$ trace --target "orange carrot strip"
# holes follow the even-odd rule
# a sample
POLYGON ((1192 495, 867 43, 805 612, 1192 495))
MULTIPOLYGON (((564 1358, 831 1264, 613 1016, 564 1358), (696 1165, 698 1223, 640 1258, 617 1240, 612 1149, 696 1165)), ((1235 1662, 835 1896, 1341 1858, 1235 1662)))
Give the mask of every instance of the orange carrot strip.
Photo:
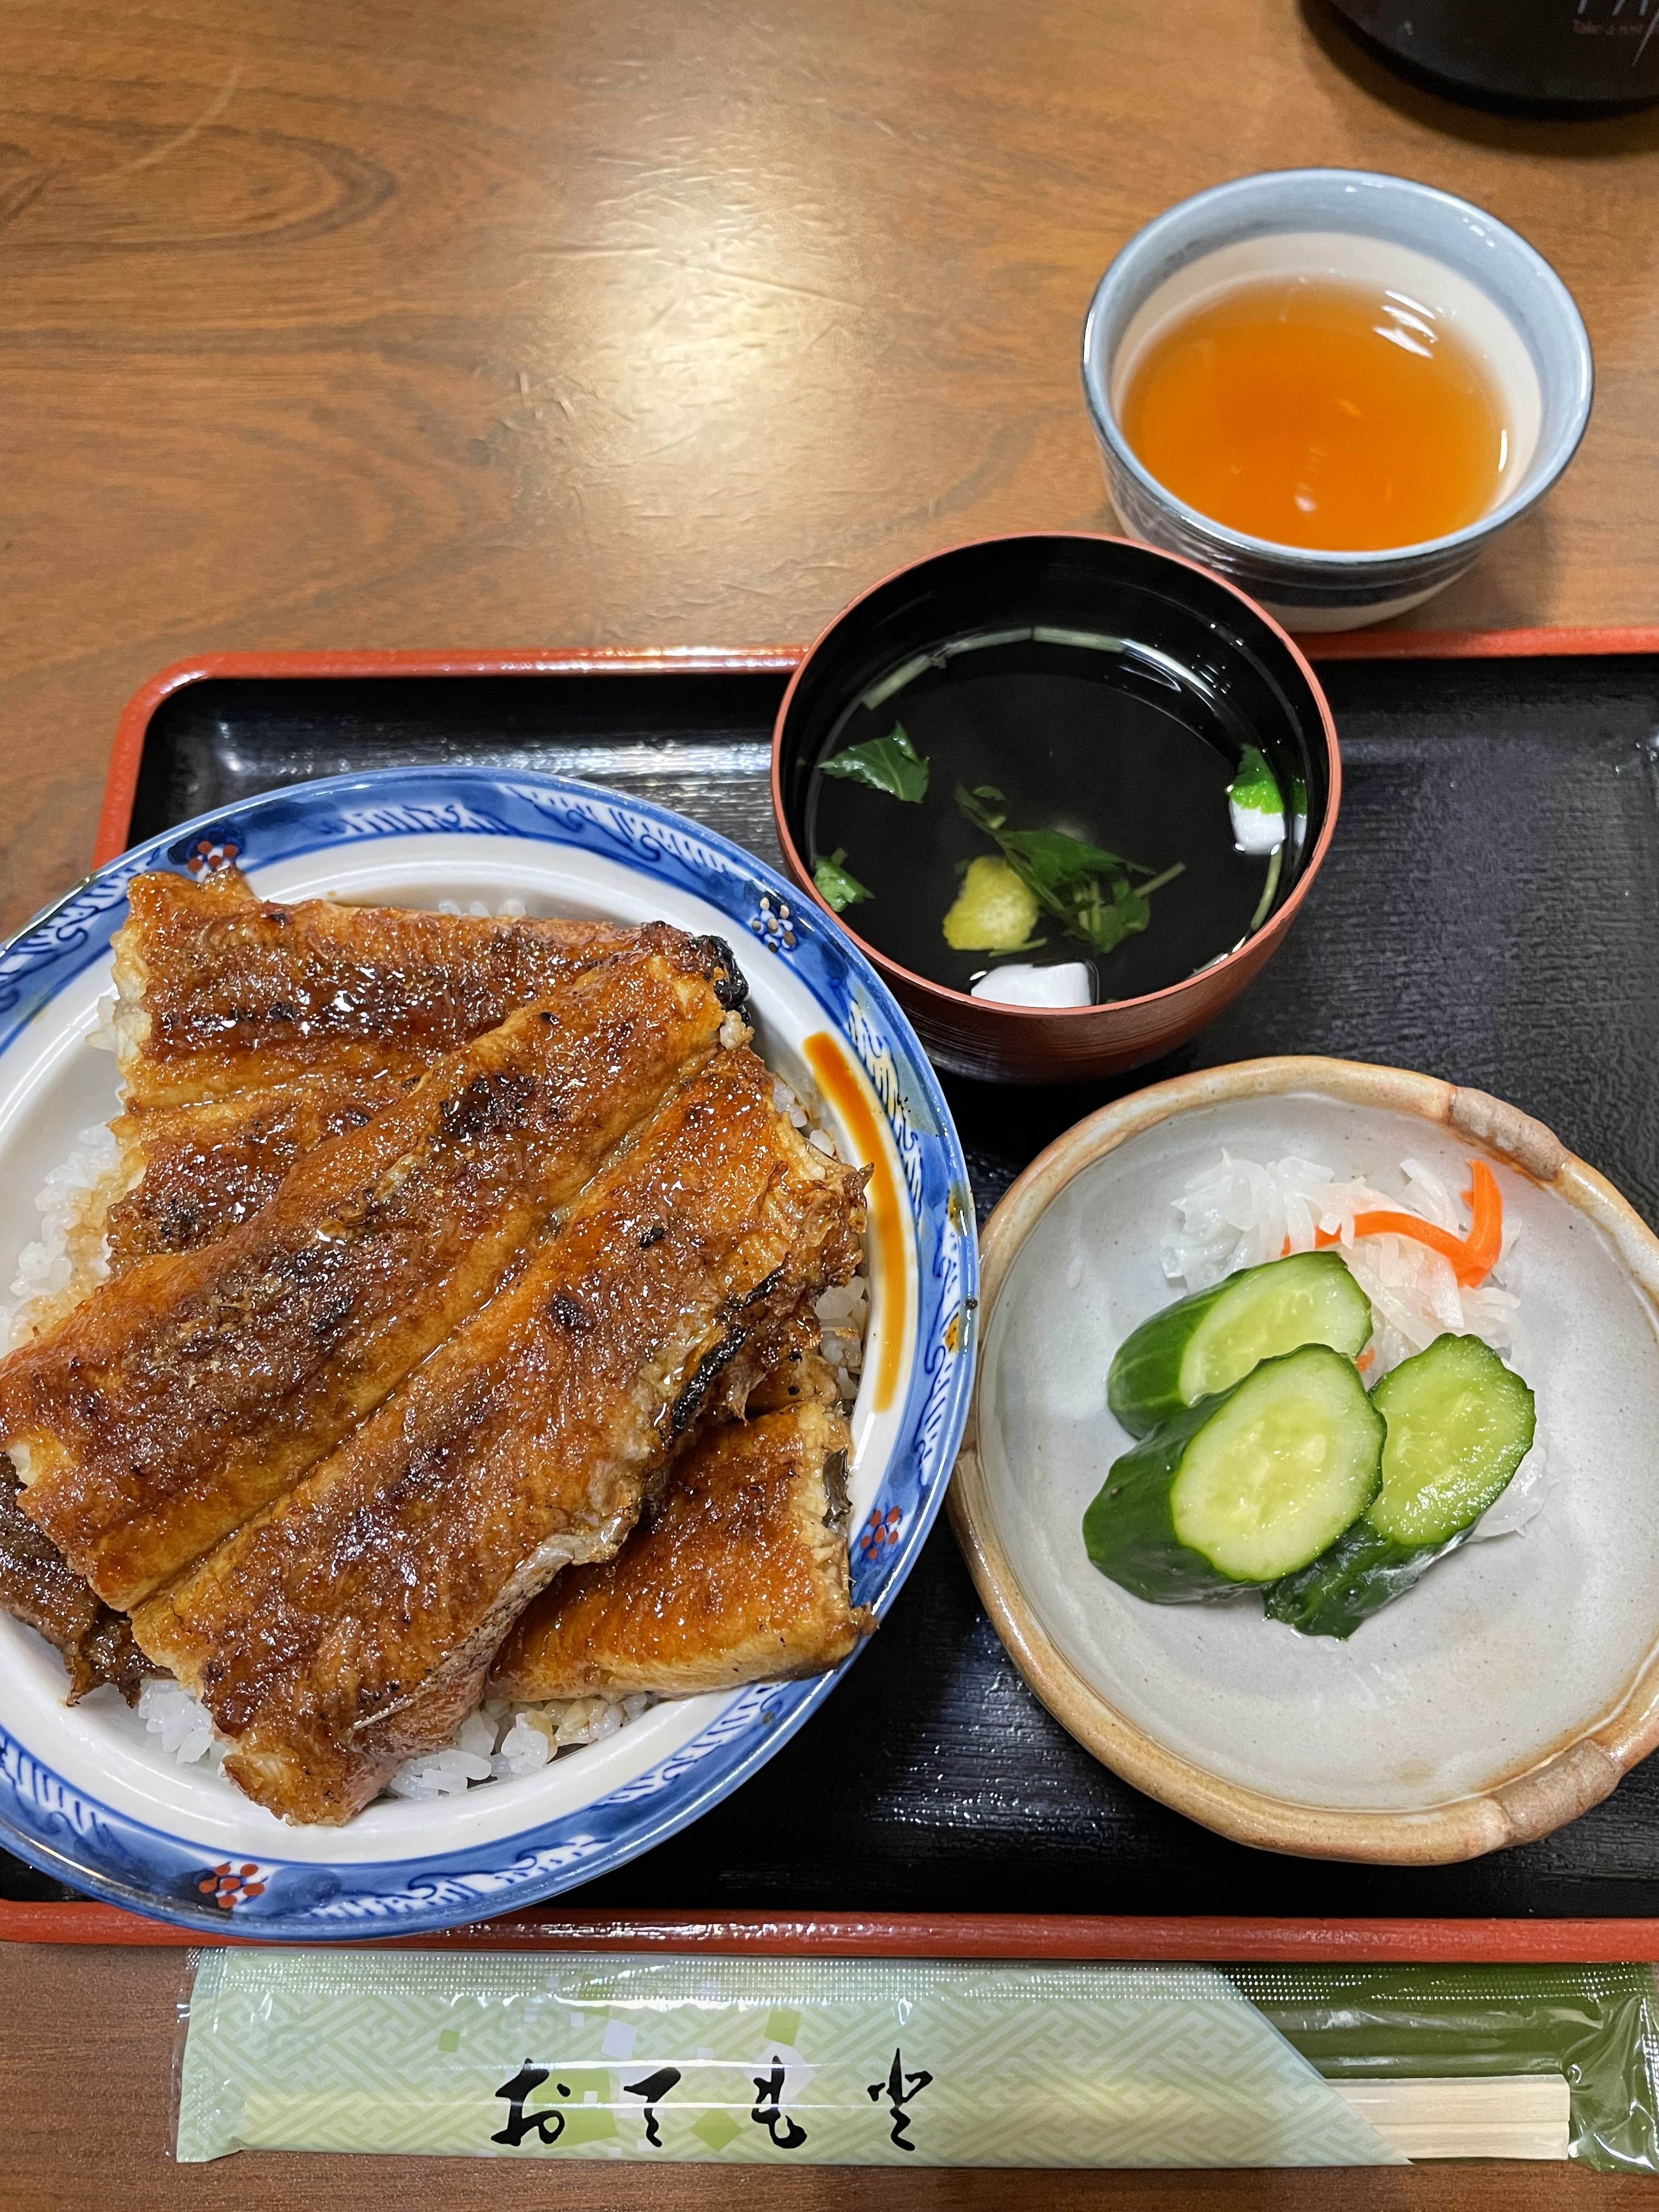
POLYGON ((1501 1192, 1491 1169, 1481 1160, 1470 1161, 1472 1188, 1463 1195, 1472 1209, 1472 1223, 1466 1245, 1468 1275, 1460 1274, 1460 1280, 1473 1288, 1483 1281, 1500 1256, 1503 1229, 1503 1209, 1501 1192))
POLYGON ((1374 1363, 1376 1357, 1376 1349, 1374 1346, 1368 1346, 1356 1358, 1355 1364, 1362 1373, 1370 1368, 1374 1363))
MULTIPOLYGON (((1489 1167, 1483 1161, 1470 1161, 1472 1187, 1462 1197, 1472 1211, 1471 1229, 1466 1240, 1409 1214, 1384 1209, 1364 1212, 1354 1216, 1354 1237, 1392 1232, 1410 1237, 1448 1259, 1461 1285, 1472 1288, 1482 1284, 1500 1256, 1503 1229, 1502 1193, 1489 1167)), ((1328 1249, 1341 1242, 1338 1234, 1320 1229, 1316 1231, 1316 1249, 1328 1249)))
POLYGON ((1356 1215, 1354 1221, 1355 1237, 1392 1232, 1409 1237, 1439 1253, 1449 1261, 1460 1283, 1470 1282, 1468 1249, 1462 1238, 1410 1214, 1382 1210, 1356 1215))
MULTIPOLYGON (((1499 1212, 1496 1232, 1491 1228, 1488 1216, 1479 1218, 1483 1233, 1481 1244, 1475 1246, 1473 1229, 1469 1242, 1410 1214, 1385 1209, 1358 1213, 1354 1218, 1354 1237, 1388 1233, 1405 1236, 1442 1255, 1450 1264, 1461 1285, 1474 1288, 1485 1279, 1497 1257, 1497 1244, 1491 1241, 1494 1235, 1501 1238, 1501 1202, 1498 1199, 1499 1212)), ((1316 1248, 1324 1249, 1341 1241, 1335 1233, 1320 1231, 1316 1235, 1316 1248)), ((1496 1182, 1492 1181, 1492 1196, 1497 1198, 1496 1182)))

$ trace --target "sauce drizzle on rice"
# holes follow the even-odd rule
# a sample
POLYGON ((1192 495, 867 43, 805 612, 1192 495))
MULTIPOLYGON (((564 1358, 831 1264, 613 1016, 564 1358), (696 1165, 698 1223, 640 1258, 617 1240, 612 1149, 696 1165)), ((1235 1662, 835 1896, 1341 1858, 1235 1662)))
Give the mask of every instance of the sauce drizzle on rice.
POLYGON ((897 1386, 902 1345, 906 1336, 908 1286, 899 1196, 881 1130, 864 1084, 834 1038, 825 1031, 807 1036, 802 1048, 820 1090, 842 1118, 860 1164, 868 1164, 872 1171, 866 1191, 869 1243, 873 1246, 884 1309, 872 1403, 876 1412, 884 1411, 891 1405, 897 1386))

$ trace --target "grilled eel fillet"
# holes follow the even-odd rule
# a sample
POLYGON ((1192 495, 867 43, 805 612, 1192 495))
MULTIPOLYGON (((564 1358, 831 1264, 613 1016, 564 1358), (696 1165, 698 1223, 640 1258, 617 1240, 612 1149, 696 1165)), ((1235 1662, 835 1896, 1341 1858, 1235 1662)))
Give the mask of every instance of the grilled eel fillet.
POLYGON ((234 867, 198 882, 165 871, 137 875, 128 887, 129 919, 114 938, 117 1051, 130 1108, 173 1106, 275 1084, 313 1070, 418 1073, 434 1055, 465 1044, 635 939, 636 932, 619 924, 586 921, 453 916, 414 909, 357 907, 319 899, 285 904, 258 898, 234 867))
POLYGON ((672 1698, 820 1671, 847 1657, 873 1620, 850 1603, 844 1474, 851 1431, 840 1409, 817 1398, 712 1431, 675 1466, 672 1481, 647 1526, 645 1517, 611 1560, 569 1568, 535 1599, 511 1631, 492 1668, 489 1689, 505 1698, 528 1701, 646 1692, 672 1698))
POLYGON ((63 1323, 0 1361, 0 1439, 23 1483, 22 1509, 107 1603, 126 1610, 185 1567, 319 1461, 495 1290, 514 1255, 592 1176, 612 1146, 645 1120, 665 1091, 707 1060, 744 988, 725 946, 657 925, 625 951, 438 1062, 407 1096, 298 1164, 269 1206, 224 1240, 191 1254, 156 1255, 98 1288, 63 1323))
POLYGON ((411 1088, 417 1074, 400 1067, 399 1072, 308 1073, 285 1083, 182 1107, 129 1110, 111 1122, 119 1155, 119 1190, 104 1215, 109 1269, 112 1276, 155 1253, 189 1251, 223 1237, 270 1202, 291 1167, 329 1139, 360 1127, 411 1088))
MULTIPOLYGON (((410 1087, 415 1077, 363 1072, 356 1075, 309 1074, 280 1086, 193 1106, 124 1113, 111 1124, 120 1149, 121 1170, 101 1211, 109 1274, 114 1276, 157 1252, 189 1250, 218 1240, 270 1201, 289 1169, 328 1138, 357 1127, 410 1087)), ((0 1608, 28 1623, 58 1649, 70 1677, 69 1704, 110 1680, 132 1702, 152 1668, 135 1647, 126 1617, 105 1605, 16 1505, 17 1480, 10 1459, 0 1452, 0 1608)), ((64 1314, 81 1304, 85 1289, 64 1297, 64 1314)))
POLYGON ((127 1617, 108 1608, 18 1508, 16 1476, 9 1458, 0 1454, 0 1608, 34 1629, 59 1650, 70 1677, 70 1705, 104 1682, 113 1682, 132 1703, 144 1678, 155 1671, 134 1644, 127 1617))
POLYGON ((799 1334, 799 1310, 860 1263, 865 1170, 848 1169, 806 1144, 773 1103, 773 1077, 750 1051, 724 1051, 665 1103, 634 1146, 607 1165, 520 1275, 450 1340, 325 1463, 132 1618, 138 1644, 208 1705, 221 1733, 234 1741, 224 1771, 267 1808, 292 1820, 342 1822, 368 1803, 402 1759, 443 1743, 477 1701, 494 1650, 523 1606, 567 1563, 609 1557, 632 1527, 647 1481, 690 1426, 721 1400, 734 1405, 799 1334))

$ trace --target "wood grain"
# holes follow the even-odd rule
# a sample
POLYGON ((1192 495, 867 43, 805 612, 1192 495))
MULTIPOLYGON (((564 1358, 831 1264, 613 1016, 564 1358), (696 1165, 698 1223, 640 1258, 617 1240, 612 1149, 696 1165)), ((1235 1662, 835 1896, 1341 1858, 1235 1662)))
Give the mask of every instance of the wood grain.
POLYGON ((1126 236, 1171 198, 1232 173, 1293 161, 1398 169, 1468 194, 1516 224, 1557 263, 1583 304, 1599 360, 1598 404, 1583 453, 1552 499, 1436 605, 1450 625, 1640 621, 1655 614, 1659 509, 1649 495, 1659 428, 1659 245, 1642 209, 1659 163, 1659 117, 1523 125, 1471 113, 1395 83, 1294 0, 908 0, 651 4, 651 0, 358 0, 252 10, 235 0, 12 0, 0 161, 0 483, 4 483, 3 718, 8 803, 0 823, 0 923, 31 911, 85 865, 109 736, 122 699, 155 667, 202 647, 758 641, 808 635, 857 587, 902 559, 981 530, 1110 524, 1075 370, 1081 316, 1097 275, 1126 236))
MULTIPOLYGON (((1252 167, 1322 161, 1401 170, 1471 196, 1521 228, 1555 262, 1581 301, 1599 360, 1597 408, 1580 459, 1548 503, 1435 606, 1448 626, 1651 621, 1659 568, 1659 287, 1646 199, 1659 173, 1659 118, 1522 125, 1465 112, 1388 79, 1295 0, 352 0, 251 9, 240 0, 12 0, 0 149, 1 926, 17 922, 84 867, 116 713, 143 678, 190 652, 290 647, 752 642, 803 637, 884 568, 979 531, 1111 525, 1076 380, 1077 337, 1092 283, 1116 246, 1170 199, 1252 167)), ((180 2172, 167 2165, 168 2062, 179 1954, 12 1949, 0 1954, 0 2197, 20 2208, 528 2203, 607 2207, 847 2204, 1079 2207, 1539 2208, 1625 2197, 1639 2186, 1556 2169, 1462 2168, 1366 2176, 725 2175, 263 2158, 180 2172)))

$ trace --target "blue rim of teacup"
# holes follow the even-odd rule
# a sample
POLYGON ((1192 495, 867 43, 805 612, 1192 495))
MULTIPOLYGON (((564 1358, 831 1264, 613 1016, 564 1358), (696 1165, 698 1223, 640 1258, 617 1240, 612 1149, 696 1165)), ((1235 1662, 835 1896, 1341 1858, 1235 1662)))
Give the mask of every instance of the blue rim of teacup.
MULTIPOLYGON (((1463 551, 1472 558, 1486 539, 1524 513, 1553 485, 1575 454, 1587 427, 1594 394, 1594 362, 1588 333, 1571 290, 1548 260, 1516 232, 1483 209, 1437 187, 1387 173, 1334 167, 1260 172, 1225 181, 1171 205, 1136 233, 1114 257, 1096 288, 1084 325, 1080 364, 1085 400, 1097 435, 1112 458, 1159 507, 1178 520, 1194 538, 1250 563, 1267 563, 1313 581, 1336 568, 1356 578, 1463 551), (1223 203, 1291 181, 1358 187, 1378 197, 1407 194, 1470 226, 1498 250, 1511 254, 1563 325, 1577 357, 1577 387, 1569 415, 1548 450, 1535 459, 1512 493, 1457 532, 1397 546, 1353 551, 1299 547, 1240 532, 1186 503, 1144 466, 1124 438, 1107 396, 1111 359, 1102 359, 1104 311, 1129 285, 1171 228, 1206 203, 1223 203)), ((1217 236, 1194 246, 1190 260, 1228 243, 1227 236, 1217 236)), ((1356 234, 1388 238, 1389 228, 1352 223, 1356 234)), ((1514 320, 1502 295, 1483 285, 1498 311, 1514 320)), ((1434 258, 1433 246, 1405 241, 1434 258)))

